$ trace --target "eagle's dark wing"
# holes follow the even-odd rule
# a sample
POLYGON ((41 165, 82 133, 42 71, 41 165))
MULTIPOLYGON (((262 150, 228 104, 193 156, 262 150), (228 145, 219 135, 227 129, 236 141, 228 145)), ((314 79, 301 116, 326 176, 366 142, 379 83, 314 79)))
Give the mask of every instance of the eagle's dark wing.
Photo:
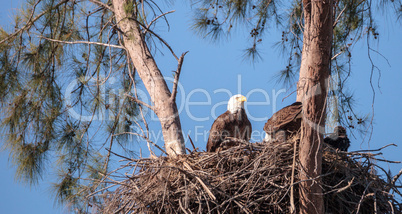
POLYGON ((236 137, 243 140, 249 141, 251 137, 252 130, 252 126, 251 123, 248 118, 244 109, 242 109, 241 112, 241 118, 240 118, 235 122, 238 124, 236 124, 239 128, 240 132, 240 136, 234 136, 236 137))
POLYGON ((302 104, 301 102, 296 102, 291 105, 287 106, 283 108, 277 112, 269 119, 268 120, 264 126, 264 131, 267 133, 274 133, 278 131, 279 130, 284 130, 294 132, 292 131, 297 131, 300 127, 302 104))
POLYGON ((216 151, 216 149, 220 147, 221 143, 225 140, 226 137, 233 137, 244 140, 248 141, 251 137, 252 127, 250 122, 248 119, 244 109, 238 112, 233 114, 228 111, 221 115, 216 119, 212 125, 209 136, 207 144, 207 151, 212 152, 216 151))
POLYGON ((230 132, 232 131, 233 121, 234 123, 234 118, 231 114, 230 111, 226 111, 226 112, 219 116, 214 122, 211 127, 209 136, 207 144, 207 152, 214 152, 220 145, 224 139, 228 136, 230 136, 230 132))

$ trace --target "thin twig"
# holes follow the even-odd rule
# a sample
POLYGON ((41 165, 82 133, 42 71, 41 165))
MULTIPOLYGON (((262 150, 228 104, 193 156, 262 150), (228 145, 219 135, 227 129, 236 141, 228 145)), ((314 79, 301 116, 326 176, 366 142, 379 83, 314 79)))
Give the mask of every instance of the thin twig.
POLYGON ((294 202, 294 176, 295 170, 296 158, 297 144, 298 143, 294 142, 294 150, 293 159, 292 168, 291 181, 290 198, 290 202, 291 208, 290 213, 293 214, 296 212, 296 208, 294 202))
POLYGON ((148 142, 152 144, 162 152, 167 155, 168 155, 165 150, 164 150, 159 146, 155 143, 146 137, 146 136, 138 134, 139 133, 129 132, 120 132, 122 133, 114 134, 114 136, 115 136, 127 134, 129 134, 133 135, 138 136, 144 139, 148 142))
POLYGON ((335 55, 331 58, 331 62, 333 60, 343 53, 345 51, 341 51, 335 55))
POLYGON ((97 0, 88 0, 91 2, 101 6, 113 12, 114 13, 115 12, 114 9, 109 6, 110 5, 104 4, 104 3, 97 0))
POLYGON ((387 147, 392 146, 398 147, 396 146, 398 145, 391 143, 393 144, 389 144, 382 147, 378 149, 368 150, 362 150, 354 151, 351 153, 356 153, 369 152, 380 151, 387 147))
POLYGON ((145 31, 143 32, 145 35, 145 32, 149 32, 156 37, 169 49, 172 54, 176 59, 176 60, 180 60, 179 59, 176 54, 175 54, 173 50, 167 42, 154 32, 146 27, 146 26, 137 20, 133 18, 129 17, 128 19, 129 19, 136 22, 139 25, 145 29, 145 31))
POLYGON ((168 14, 175 12, 175 10, 171 10, 173 11, 169 11, 164 13, 160 15, 155 18, 148 24, 146 29, 149 29, 152 24, 160 18, 167 15, 168 14))
POLYGON ((361 205, 362 202, 366 195, 365 195, 368 189, 372 182, 371 180, 370 182, 366 187, 364 191, 358 204, 357 210, 356 213, 360 213, 359 212, 361 205))
POLYGON ((186 214, 188 214, 188 213, 183 206, 181 201, 179 198, 178 202, 179 200, 179 206, 182 211, 186 214))
POLYGON ((154 106, 152 106, 132 96, 128 94, 126 94, 126 96, 133 100, 133 101, 138 103, 142 105, 147 107, 148 108, 152 110, 154 110, 154 106))
POLYGON ((189 134, 188 133, 188 137, 192 146, 194 151, 196 150, 196 148, 189 134))
POLYGON ((128 160, 132 161, 132 159, 128 157, 121 155, 118 154, 112 151, 110 150, 112 149, 106 148, 104 149, 118 157, 128 160))
MULTIPOLYGON (((212 192, 210 190, 205 184, 198 176, 194 175, 197 180, 208 194, 211 198, 211 199, 216 200, 216 198, 212 192)), ((183 164, 189 171, 193 172, 192 168, 190 166, 187 162, 183 162, 183 164)))
POLYGON ((390 184, 390 187, 394 186, 396 182, 402 174, 402 169, 401 169, 398 174, 394 176, 390 184))
POLYGON ((173 87, 170 99, 172 99, 174 102, 176 99, 177 89, 180 75, 183 62, 184 58, 184 57, 188 52, 188 51, 184 53, 183 53, 180 58, 179 57, 177 71, 174 73, 176 73, 173 84, 173 87))
POLYGON ((347 8, 347 4, 339 14, 336 19, 333 25, 333 28, 335 28, 335 27, 338 23, 342 15, 346 9, 347 8))
POLYGON ((98 45, 102 46, 111 47, 122 49, 127 49, 123 46, 121 46, 115 45, 102 43, 98 42, 82 41, 65 41, 53 39, 41 36, 38 37, 54 42, 62 43, 67 44, 86 44, 90 45, 91 44, 98 45))

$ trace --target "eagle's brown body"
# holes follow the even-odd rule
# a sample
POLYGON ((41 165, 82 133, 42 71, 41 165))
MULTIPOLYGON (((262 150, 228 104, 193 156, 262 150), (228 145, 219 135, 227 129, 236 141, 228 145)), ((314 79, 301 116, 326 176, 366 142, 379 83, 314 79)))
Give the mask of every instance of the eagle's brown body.
POLYGON ((275 113, 266 123, 263 128, 266 133, 272 136, 273 136, 279 131, 285 131, 286 135, 288 135, 296 132, 300 129, 301 125, 302 115, 302 103, 300 102, 296 102, 292 104, 283 108, 275 113))
POLYGON ((226 137, 232 137, 248 141, 251 136, 252 127, 250 122, 247 117, 245 110, 241 109, 235 113, 231 113, 229 110, 224 113, 217 118, 212 125, 209 136, 207 144, 207 152, 215 152, 219 147, 226 137))

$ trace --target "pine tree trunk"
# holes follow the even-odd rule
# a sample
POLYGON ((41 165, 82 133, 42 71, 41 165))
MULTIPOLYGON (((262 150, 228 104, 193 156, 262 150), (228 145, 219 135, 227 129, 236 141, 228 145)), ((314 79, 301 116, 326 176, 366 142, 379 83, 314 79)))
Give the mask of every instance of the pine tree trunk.
MULTIPOLYGON (((124 0, 113 0, 113 5, 117 23, 119 28, 124 34, 124 46, 128 49, 129 54, 140 77, 149 94, 154 105, 154 110, 161 123, 162 130, 165 143, 165 148, 168 155, 185 154, 184 138, 183 138, 179 115, 175 100, 171 95, 171 93, 154 59, 149 50, 144 37, 141 32, 140 26, 133 15, 136 11, 130 10, 130 1, 124 0)), ((133 4, 131 2, 131 9, 133 4)))
POLYGON ((300 213, 325 213, 322 190, 318 183, 321 172, 322 160, 322 146, 325 121, 325 103, 327 95, 327 82, 329 75, 332 38, 332 21, 333 0, 321 0, 317 1, 303 0, 303 7, 305 24, 303 38, 303 46, 302 59, 297 94, 297 100, 303 102, 303 120, 301 128, 301 137, 299 149, 300 171, 300 179, 305 181, 299 184, 300 204, 300 213))

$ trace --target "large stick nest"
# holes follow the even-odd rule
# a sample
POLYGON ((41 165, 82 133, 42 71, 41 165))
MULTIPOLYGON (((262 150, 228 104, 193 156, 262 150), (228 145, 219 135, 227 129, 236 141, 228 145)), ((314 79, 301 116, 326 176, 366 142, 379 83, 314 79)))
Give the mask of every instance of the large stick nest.
MULTIPOLYGON (((124 174, 124 181, 109 180, 120 186, 116 189, 105 194, 105 202, 102 208, 104 213, 291 213, 291 209, 298 212, 299 188, 299 166, 297 149, 298 139, 294 139, 284 143, 255 143, 241 142, 234 139, 225 143, 233 146, 217 153, 195 152, 175 158, 164 157, 147 159, 129 160, 125 168, 129 167, 133 174, 124 174)), ((322 171, 322 176, 313 179, 319 183, 323 190, 326 213, 402 213, 401 204, 395 199, 393 194, 401 194, 390 177, 385 180, 376 174, 376 170, 382 169, 375 164, 379 160, 374 157, 380 153, 360 152, 341 152, 324 145, 322 171)))

